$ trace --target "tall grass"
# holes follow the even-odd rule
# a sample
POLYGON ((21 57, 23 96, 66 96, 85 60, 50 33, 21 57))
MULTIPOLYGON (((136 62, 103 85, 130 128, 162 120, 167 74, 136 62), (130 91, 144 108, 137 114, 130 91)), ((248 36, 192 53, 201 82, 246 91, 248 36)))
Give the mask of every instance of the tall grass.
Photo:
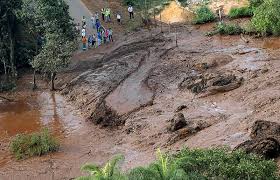
POLYGON ((230 9, 230 11, 228 15, 231 19, 240 18, 246 17, 250 17, 254 15, 253 11, 251 7, 242 7, 238 8, 234 8, 230 9))
POLYGON ((31 134, 21 134, 17 135, 14 139, 12 139, 10 146, 11 151, 17 159, 21 159, 26 158, 33 156, 40 156, 46 154, 50 152, 53 152, 58 150, 59 146, 58 142, 51 136, 50 132, 46 129, 45 129, 40 132, 31 134))

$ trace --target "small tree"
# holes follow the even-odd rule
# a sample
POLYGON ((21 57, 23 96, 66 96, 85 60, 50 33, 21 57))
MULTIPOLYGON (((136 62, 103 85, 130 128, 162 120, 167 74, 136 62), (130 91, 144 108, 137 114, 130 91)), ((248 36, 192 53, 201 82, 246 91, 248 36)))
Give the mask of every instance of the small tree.
POLYGON ((74 51, 76 47, 75 45, 75 41, 71 41, 67 40, 64 36, 59 33, 47 33, 45 39, 46 37, 46 42, 41 51, 34 59, 31 63, 34 69, 47 73, 51 75, 51 90, 55 90, 54 79, 55 81, 56 75, 56 74, 69 65, 71 56, 74 51))

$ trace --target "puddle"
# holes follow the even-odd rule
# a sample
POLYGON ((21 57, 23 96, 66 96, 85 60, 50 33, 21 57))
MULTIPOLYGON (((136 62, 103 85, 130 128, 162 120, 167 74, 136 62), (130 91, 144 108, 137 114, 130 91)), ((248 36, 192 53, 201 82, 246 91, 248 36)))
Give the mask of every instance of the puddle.
POLYGON ((37 131, 45 127, 49 128, 56 136, 64 135, 70 132, 77 130, 81 127, 80 123, 82 120, 75 112, 71 106, 66 103, 62 96, 52 93, 46 92, 42 92, 44 93, 39 93, 27 99, 22 99, 15 102, 4 102, 0 103, 0 135, 7 138, 11 137, 19 133, 29 133, 37 131))
POLYGON ((278 49, 280 48, 280 39, 278 38, 274 38, 272 39, 268 39, 264 40, 263 44, 263 48, 268 49, 275 49, 273 50, 278 49))

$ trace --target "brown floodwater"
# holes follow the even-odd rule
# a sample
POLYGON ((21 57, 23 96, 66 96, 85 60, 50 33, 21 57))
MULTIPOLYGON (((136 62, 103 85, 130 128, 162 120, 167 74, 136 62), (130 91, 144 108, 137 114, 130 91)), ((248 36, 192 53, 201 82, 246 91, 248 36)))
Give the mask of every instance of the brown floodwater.
POLYGON ((29 133, 37 131, 45 127, 50 129, 56 136, 60 136, 79 129, 81 120, 77 112, 65 101, 61 95, 49 92, 37 92, 31 96, 26 98, 19 99, 14 102, 8 102, 0 101, 0 133, 1 137, 9 138, 19 133, 29 133))
POLYGON ((278 38, 268 38, 270 39, 265 39, 263 43, 263 47, 267 49, 279 49, 280 47, 280 39, 278 38))

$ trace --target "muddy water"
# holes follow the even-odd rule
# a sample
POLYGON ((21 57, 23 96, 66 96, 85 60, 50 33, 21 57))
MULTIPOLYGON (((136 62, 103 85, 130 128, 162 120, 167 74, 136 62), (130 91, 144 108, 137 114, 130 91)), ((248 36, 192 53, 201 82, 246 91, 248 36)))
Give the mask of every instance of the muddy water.
MULTIPOLYGON (((54 135, 58 139, 63 142, 65 138, 81 128, 82 119, 77 112, 75 112, 71 106, 67 104, 63 97, 58 94, 47 92, 38 92, 31 96, 19 99, 14 102, 8 102, 0 101, 0 137, 1 135, 0 145, 2 143, 7 145, 11 138, 20 133, 30 133, 34 132, 39 131, 43 128, 48 128, 54 135)), ((5 151, 0 152, 0 167, 2 167, 8 163, 13 161, 12 157, 7 150, 7 146, 5 151)))
POLYGON ((26 98, 21 99, 14 102, 0 102, 0 135, 6 137, 10 137, 15 135, 19 133, 28 133, 32 132, 37 131, 45 127, 51 129, 58 137, 62 132, 64 133, 71 132, 80 128, 80 122, 81 118, 74 112, 72 107, 66 103, 62 96, 54 93, 46 92, 37 93, 33 96, 26 98))

